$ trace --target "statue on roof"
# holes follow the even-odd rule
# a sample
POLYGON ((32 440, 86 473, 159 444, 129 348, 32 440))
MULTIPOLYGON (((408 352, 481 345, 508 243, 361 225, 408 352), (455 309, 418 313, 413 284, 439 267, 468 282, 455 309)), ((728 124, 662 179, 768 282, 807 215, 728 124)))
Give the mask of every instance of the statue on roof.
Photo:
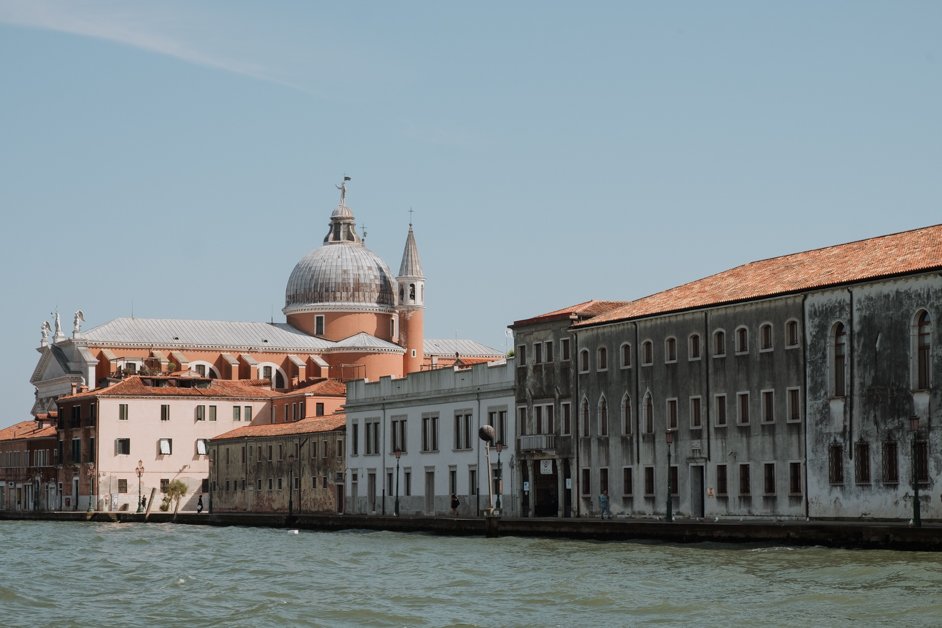
POLYGON ((345 206, 346 186, 346 182, 350 181, 351 177, 345 175, 342 180, 341 184, 336 186, 339 191, 340 189, 340 206, 345 206))
POLYGON ((52 330, 49 322, 44 320, 41 326, 41 343, 44 347, 48 342, 48 337, 52 330))
POLYGON ((85 322, 83 310, 79 309, 74 313, 73 326, 73 336, 78 335, 80 332, 81 323, 85 322))
POLYGON ((55 336, 61 336, 61 322, 60 317, 58 311, 53 312, 55 326, 54 328, 55 332, 55 336))

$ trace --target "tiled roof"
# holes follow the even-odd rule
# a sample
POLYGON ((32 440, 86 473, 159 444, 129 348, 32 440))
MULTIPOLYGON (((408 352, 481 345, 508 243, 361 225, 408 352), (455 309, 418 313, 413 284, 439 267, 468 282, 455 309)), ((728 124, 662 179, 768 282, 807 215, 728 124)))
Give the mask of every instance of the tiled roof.
POLYGON ((333 344, 333 350, 352 351, 378 351, 403 353, 404 349, 400 346, 381 339, 364 332, 360 332, 333 344))
POLYGON ((0 430, 0 441, 15 440, 31 438, 50 438, 56 436, 57 431, 55 426, 40 427, 36 421, 32 420, 20 422, 6 428, 0 430))
POLYGON ((515 321, 512 327, 518 327, 564 319, 568 319, 573 313, 581 318, 591 318, 605 313, 626 305, 630 301, 617 301, 591 300, 526 319, 515 321))
POLYGON ((290 435, 327 432, 345 429, 346 419, 346 414, 335 414, 325 417, 307 418, 295 422, 246 426, 229 431, 213 438, 214 441, 252 437, 267 437, 290 436, 290 435))
POLYGON ((271 349, 280 351, 289 350, 299 352, 318 352, 334 344, 328 341, 308 335, 285 323, 241 322, 223 321, 131 318, 117 318, 85 332, 81 335, 89 344, 118 346, 177 347, 194 349, 208 347, 230 349, 234 351, 271 349))
MULTIPOLYGON (((87 398, 108 397, 189 397, 255 399, 267 399, 280 396, 282 394, 260 386, 246 385, 243 381, 211 380, 208 387, 151 386, 144 384, 143 379, 161 379, 154 377, 132 376, 110 386, 71 395, 60 397, 58 401, 68 401, 87 398)), ((261 380, 267 385, 267 380, 261 380)))
POLYGON ((336 379, 324 379, 305 384, 302 384, 292 391, 284 394, 288 396, 302 394, 313 394, 321 396, 333 396, 346 397, 346 384, 336 379))
POLYGON ((768 297, 942 268, 942 224, 753 262, 636 300, 578 325, 587 326, 608 322, 768 297))
POLYGON ((494 358, 503 357, 503 353, 492 348, 472 340, 462 339, 425 339, 423 345, 424 355, 429 356, 454 357, 457 352, 461 358, 481 357, 494 358))

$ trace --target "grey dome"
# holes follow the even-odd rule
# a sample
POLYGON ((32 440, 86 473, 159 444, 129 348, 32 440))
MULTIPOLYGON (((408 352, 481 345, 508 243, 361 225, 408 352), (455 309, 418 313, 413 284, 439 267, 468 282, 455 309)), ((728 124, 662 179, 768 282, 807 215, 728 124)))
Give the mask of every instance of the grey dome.
POLYGON ((385 262, 359 242, 327 243, 304 256, 296 265, 289 278, 286 289, 285 313, 318 309, 320 305, 345 304, 370 308, 393 308, 396 304, 396 283, 385 262))

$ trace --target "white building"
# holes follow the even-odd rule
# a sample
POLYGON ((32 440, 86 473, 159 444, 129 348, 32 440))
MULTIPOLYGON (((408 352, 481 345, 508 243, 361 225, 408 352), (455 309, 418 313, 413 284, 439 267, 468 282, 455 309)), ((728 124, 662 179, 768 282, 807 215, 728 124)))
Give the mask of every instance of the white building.
POLYGON ((514 396, 514 374, 513 360, 413 373, 401 379, 386 377, 371 383, 361 380, 347 383, 347 430, 346 513, 395 515, 397 496, 400 515, 441 515, 450 513, 451 495, 456 495, 460 502, 458 516, 480 516, 497 503, 499 491, 501 512, 506 516, 516 516, 520 508, 513 495, 515 457, 514 396), (500 466, 504 474, 501 491, 497 490, 499 472, 497 447, 486 445, 479 437, 479 428, 491 424, 501 445, 500 466), (488 492, 489 475, 494 489, 488 492), (488 474, 488 456, 491 468, 488 474))

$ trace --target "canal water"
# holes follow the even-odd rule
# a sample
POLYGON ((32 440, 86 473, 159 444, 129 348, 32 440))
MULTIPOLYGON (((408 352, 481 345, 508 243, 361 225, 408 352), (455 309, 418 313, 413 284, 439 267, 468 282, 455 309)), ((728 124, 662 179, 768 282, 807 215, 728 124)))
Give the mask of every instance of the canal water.
POLYGON ((385 532, 293 532, 277 529, 122 523, 0 522, 0 623, 5 626, 453 626, 638 626, 642 625, 921 626, 942 625, 942 554, 881 551, 850 551, 821 548, 753 547, 711 544, 678 545, 626 542, 595 542, 516 538, 449 537, 385 532))

